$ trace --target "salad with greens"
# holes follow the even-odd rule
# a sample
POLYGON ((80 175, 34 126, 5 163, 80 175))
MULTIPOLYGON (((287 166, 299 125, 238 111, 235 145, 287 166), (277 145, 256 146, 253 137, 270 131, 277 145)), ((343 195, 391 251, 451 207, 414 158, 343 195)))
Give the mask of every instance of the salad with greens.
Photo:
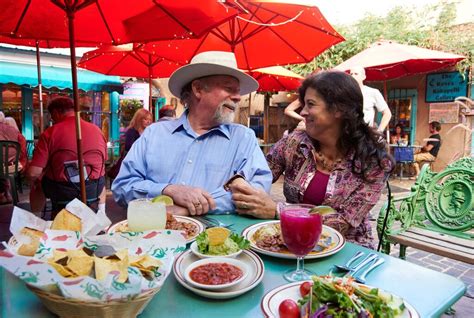
POLYGON ((196 238, 197 247, 199 252, 203 254, 210 255, 223 256, 227 255, 232 254, 241 250, 249 248, 250 242, 242 236, 238 234, 234 233, 227 229, 223 228, 211 228, 199 234, 196 238))
POLYGON ((399 317, 405 309, 404 301, 399 297, 383 291, 377 288, 372 288, 355 283, 352 277, 345 278, 341 278, 329 276, 312 276, 313 282, 311 289, 303 298, 298 301, 301 308, 302 317, 315 318, 329 317, 336 318, 349 318, 382 317, 386 318, 399 317))

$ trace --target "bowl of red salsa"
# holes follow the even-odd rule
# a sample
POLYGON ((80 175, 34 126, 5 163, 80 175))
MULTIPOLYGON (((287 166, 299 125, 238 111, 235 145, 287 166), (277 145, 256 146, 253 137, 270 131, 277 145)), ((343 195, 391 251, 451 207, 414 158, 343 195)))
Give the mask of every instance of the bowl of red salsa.
POLYGON ((185 269, 184 274, 185 279, 192 285, 198 288, 211 290, 215 290, 228 288, 237 284, 244 280, 248 273, 248 268, 246 264, 239 260, 230 258, 207 258, 192 263, 185 269))

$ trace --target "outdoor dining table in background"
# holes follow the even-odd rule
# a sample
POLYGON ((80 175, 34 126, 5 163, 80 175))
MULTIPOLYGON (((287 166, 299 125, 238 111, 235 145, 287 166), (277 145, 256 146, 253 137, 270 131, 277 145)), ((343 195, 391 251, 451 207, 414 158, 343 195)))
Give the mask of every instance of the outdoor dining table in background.
MULTIPOLYGON (((236 298, 221 300, 208 299, 194 294, 180 285, 171 273, 161 290, 148 305, 140 317, 263 317, 260 305, 261 300, 267 292, 279 286, 287 283, 283 278, 282 273, 286 270, 294 267, 294 260, 277 258, 266 256, 261 256, 265 266, 265 273, 262 282, 252 290, 236 298)), ((457 301, 464 294, 466 287, 461 281, 451 276, 431 270, 381 253, 376 253, 385 260, 384 264, 372 272, 367 276, 367 285, 378 287, 401 297, 413 306, 417 310, 421 317, 439 317, 457 301)), ((2 305, 0 309, 0 317, 52 317, 36 296, 26 288, 23 282, 0 268, 0 301, 2 305)), ((325 258, 305 261, 305 266, 318 274, 328 274, 334 264, 343 264, 358 251, 374 252, 363 247, 347 242, 345 246, 340 252, 325 258)), ((263 221, 232 215, 212 216, 226 224, 234 223, 233 228, 240 233, 245 227, 263 221)))

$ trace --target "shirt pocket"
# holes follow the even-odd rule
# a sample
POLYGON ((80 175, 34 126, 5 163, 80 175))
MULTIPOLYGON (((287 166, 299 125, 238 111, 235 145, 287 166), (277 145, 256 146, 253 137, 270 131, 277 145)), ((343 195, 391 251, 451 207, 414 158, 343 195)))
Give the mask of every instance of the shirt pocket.
POLYGON ((201 181, 203 185, 207 185, 206 187, 209 191, 213 191, 218 188, 223 186, 225 183, 233 174, 229 165, 212 163, 206 163, 204 168, 205 172, 202 177, 201 181))

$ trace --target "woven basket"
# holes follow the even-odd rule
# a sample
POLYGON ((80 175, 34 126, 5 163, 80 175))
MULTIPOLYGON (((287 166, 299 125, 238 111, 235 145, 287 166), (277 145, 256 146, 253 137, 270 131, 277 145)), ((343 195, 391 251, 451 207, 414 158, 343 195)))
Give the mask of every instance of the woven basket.
POLYGON ((145 292, 139 296, 131 300, 116 300, 105 302, 88 302, 80 300, 68 299, 58 295, 46 292, 31 286, 26 286, 39 297, 46 308, 60 317, 85 317, 89 318, 94 317, 112 318, 125 317, 135 317, 140 314, 159 289, 152 290, 145 292))

